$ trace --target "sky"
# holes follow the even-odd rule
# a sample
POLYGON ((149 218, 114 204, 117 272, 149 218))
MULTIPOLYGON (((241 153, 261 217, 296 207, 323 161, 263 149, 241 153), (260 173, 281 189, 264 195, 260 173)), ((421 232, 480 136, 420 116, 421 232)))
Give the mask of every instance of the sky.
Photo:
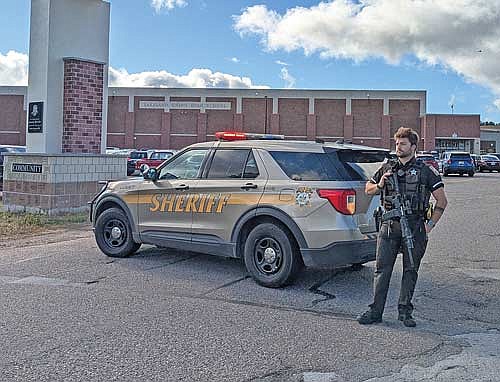
MULTIPOLYGON (((427 90, 427 113, 480 114, 482 121, 500 122, 500 0, 330 0, 111 0, 110 61, 110 86, 153 87, 199 87, 329 89, 408 90, 427 90)), ((29 38, 30 0, 0 0, 0 85, 27 85, 29 38)))

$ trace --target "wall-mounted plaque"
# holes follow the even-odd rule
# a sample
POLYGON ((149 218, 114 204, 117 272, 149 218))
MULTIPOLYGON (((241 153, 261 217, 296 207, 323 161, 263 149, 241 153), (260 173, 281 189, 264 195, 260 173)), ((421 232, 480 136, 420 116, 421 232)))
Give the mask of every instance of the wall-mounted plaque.
POLYGON ((12 166, 12 172, 31 173, 42 173, 42 165, 40 164, 29 164, 17 163, 13 163, 12 166))
POLYGON ((43 133, 43 102, 29 102, 28 119, 28 133, 43 133))

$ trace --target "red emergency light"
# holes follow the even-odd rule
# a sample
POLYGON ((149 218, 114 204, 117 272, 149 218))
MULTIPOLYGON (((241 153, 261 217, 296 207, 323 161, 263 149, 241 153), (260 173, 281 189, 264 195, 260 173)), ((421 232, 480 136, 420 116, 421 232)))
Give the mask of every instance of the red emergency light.
POLYGON ((283 140, 285 135, 269 134, 265 134, 251 133, 223 131, 224 132, 216 132, 215 135, 217 139, 226 141, 249 140, 283 140))

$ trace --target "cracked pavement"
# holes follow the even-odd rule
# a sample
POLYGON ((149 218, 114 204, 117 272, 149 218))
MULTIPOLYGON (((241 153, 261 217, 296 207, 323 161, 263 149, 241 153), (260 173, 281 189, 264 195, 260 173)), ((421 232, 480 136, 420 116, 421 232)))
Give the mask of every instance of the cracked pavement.
POLYGON ((265 289, 248 277, 241 261, 144 246, 136 256, 126 259, 110 259, 99 253, 90 229, 56 231, 42 236, 0 241, 0 341, 2 348, 0 367, 2 381, 142 380, 155 381, 302 381, 306 382, 357 381, 383 382, 400 381, 497 381, 500 374, 500 260, 498 250, 500 244, 498 208, 500 185, 500 174, 478 174, 473 178, 445 177, 449 206, 443 219, 432 232, 427 253, 424 258, 414 299, 417 329, 404 328, 397 319, 397 302, 401 273, 400 258, 396 264, 383 323, 371 326, 359 326, 354 318, 370 304, 373 262, 357 269, 305 270, 293 285, 283 289, 265 289))

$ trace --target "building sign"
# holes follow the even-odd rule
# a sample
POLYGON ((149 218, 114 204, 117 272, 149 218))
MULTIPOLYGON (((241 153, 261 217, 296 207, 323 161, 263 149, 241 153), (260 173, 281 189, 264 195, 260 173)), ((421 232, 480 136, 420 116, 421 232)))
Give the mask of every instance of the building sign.
POLYGON ((40 164, 29 164, 13 163, 12 166, 12 172, 31 173, 42 173, 42 165, 40 164))
POLYGON ((43 102, 29 102, 28 119, 28 133, 43 133, 43 102))
POLYGON ((195 109, 218 110, 231 110, 231 102, 208 102, 176 101, 165 102, 163 101, 140 101, 139 106, 142 109, 195 109))

